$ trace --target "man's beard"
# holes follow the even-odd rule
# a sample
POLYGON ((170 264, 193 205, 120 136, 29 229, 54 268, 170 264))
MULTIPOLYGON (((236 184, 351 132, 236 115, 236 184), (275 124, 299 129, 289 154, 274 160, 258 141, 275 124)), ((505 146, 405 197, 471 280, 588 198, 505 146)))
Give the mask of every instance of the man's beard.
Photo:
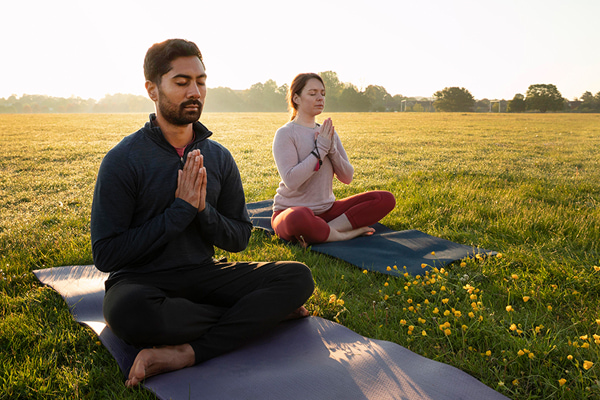
POLYGON ((159 89, 159 97, 158 106, 160 113, 165 120, 173 125, 184 126, 197 121, 202 113, 203 105, 199 100, 188 100, 178 105, 171 102, 159 89), (187 110, 184 108, 190 105, 198 105, 198 110, 187 110))

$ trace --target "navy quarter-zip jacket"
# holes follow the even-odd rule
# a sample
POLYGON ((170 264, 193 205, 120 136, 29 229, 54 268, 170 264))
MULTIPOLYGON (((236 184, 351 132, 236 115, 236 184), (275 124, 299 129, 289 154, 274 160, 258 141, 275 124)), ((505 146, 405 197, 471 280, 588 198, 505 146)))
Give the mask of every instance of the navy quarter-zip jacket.
POLYGON ((207 138, 213 134, 200 122, 194 123, 195 141, 186 148, 184 157, 180 158, 174 147, 169 144, 158 127, 148 121, 143 128, 125 138, 107 153, 100 166, 94 193, 91 216, 91 234, 94 263, 100 271, 110 272, 109 282, 125 274, 143 274, 180 269, 195 268, 213 262, 214 246, 233 252, 241 251, 248 245, 252 227, 246 208, 244 192, 238 168, 230 152, 220 144, 207 138), (183 200, 175 198, 178 170, 182 168, 188 153, 195 149, 200 149, 207 172, 206 208, 201 212, 183 200))

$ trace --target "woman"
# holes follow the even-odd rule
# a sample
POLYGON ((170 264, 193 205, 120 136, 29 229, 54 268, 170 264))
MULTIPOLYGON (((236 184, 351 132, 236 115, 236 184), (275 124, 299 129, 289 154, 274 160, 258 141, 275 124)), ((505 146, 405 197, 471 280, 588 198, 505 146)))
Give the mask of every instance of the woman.
POLYGON ((392 194, 386 191, 370 191, 336 201, 332 189, 334 174, 342 183, 349 184, 352 180, 354 170, 351 164, 330 118, 325 119, 322 125, 316 124, 315 117, 323 112, 325 96, 325 87, 321 77, 313 72, 296 76, 292 82, 287 95, 288 106, 291 112, 290 122, 277 130, 273 144, 273 152, 278 171, 282 179, 274 199, 273 214, 271 221, 275 233, 283 239, 306 245, 310 244, 346 240, 363 235, 373 235, 374 229, 368 226, 376 223, 391 211, 395 205, 395 200, 392 194))

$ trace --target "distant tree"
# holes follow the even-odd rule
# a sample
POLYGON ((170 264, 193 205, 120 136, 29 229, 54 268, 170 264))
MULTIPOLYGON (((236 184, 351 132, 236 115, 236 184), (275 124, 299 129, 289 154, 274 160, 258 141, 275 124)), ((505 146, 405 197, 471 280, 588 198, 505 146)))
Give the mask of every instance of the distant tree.
POLYGON ((207 91, 207 95, 204 107, 204 111, 225 112, 235 112, 244 111, 244 103, 238 92, 226 87, 219 87, 215 88, 209 88, 207 91))
POLYGON ((370 103, 370 111, 375 111, 382 112, 388 110, 388 104, 391 100, 391 96, 384 87, 375 85, 369 85, 365 90, 365 95, 370 103))
POLYGON ((339 80, 337 73, 330 71, 319 72, 319 74, 324 81, 326 92, 325 106, 327 111, 341 111, 339 103, 339 99, 344 88, 344 84, 339 80))
POLYGON ((507 111, 512 113, 519 112, 524 112, 526 109, 525 97, 523 94, 517 93, 513 98, 508 104, 508 108, 507 111))
POLYGON ((596 97, 600 97, 600 92, 595 96, 591 92, 587 91, 580 97, 581 104, 577 111, 590 112, 599 111, 600 107, 600 102, 596 101, 596 97))
POLYGON ((370 106, 369 99, 365 96, 364 92, 360 92, 354 85, 348 84, 341 94, 339 100, 339 105, 340 111, 359 112, 368 111, 370 106))
POLYGON ((425 108, 420 103, 416 103, 412 108, 412 111, 415 112, 424 112, 425 110, 425 108))
POLYGON ((474 111, 477 112, 489 112, 490 110, 490 100, 486 98, 483 99, 475 101, 474 111))
POLYGON ((465 112, 472 111, 475 104, 475 100, 471 93, 466 88, 451 87, 443 89, 445 90, 435 92, 433 97, 436 97, 434 104, 435 109, 439 111, 456 112, 465 112))
POLYGON ((543 113, 547 111, 558 111, 562 109, 565 101, 555 85, 551 84, 533 84, 535 85, 530 85, 526 93, 525 103, 528 110, 538 110, 543 113))

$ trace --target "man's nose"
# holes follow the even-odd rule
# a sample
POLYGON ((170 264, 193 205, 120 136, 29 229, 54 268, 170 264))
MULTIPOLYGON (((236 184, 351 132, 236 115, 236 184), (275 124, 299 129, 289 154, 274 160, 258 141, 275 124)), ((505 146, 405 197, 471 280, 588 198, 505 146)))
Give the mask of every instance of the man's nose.
POLYGON ((189 85, 188 93, 188 97, 190 98, 194 98, 195 99, 200 97, 200 89, 198 84, 193 84, 189 85))

